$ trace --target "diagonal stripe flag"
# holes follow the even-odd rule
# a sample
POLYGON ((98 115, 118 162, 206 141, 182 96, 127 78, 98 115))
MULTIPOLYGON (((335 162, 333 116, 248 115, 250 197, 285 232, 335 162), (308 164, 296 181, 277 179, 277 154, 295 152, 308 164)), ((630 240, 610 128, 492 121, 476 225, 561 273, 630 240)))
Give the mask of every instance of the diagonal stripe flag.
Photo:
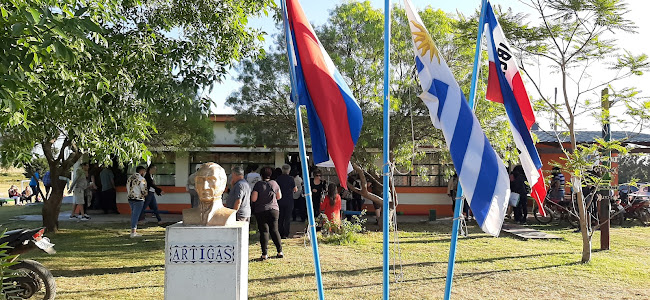
POLYGON ((418 14, 412 10, 412 5, 409 0, 405 0, 405 5, 414 44, 416 65, 420 83, 424 91, 420 96, 428 108, 433 125, 442 130, 452 158, 460 183, 476 219, 482 230, 494 236, 498 236, 502 225, 510 194, 509 183, 509 176, 503 163, 494 151, 482 130, 476 117, 472 111, 444 59, 440 54, 418 14))
POLYGON ((542 174, 542 163, 531 135, 530 130, 535 121, 534 113, 515 60, 508 43, 488 1, 484 24, 486 33, 489 62, 489 73, 486 99, 496 102, 503 103, 507 113, 514 141, 519 152, 520 161, 531 189, 531 195, 536 201, 541 213, 545 214, 542 205, 546 195, 546 189, 542 174))
POLYGON ((294 46, 296 76, 300 105, 306 105, 311 139, 313 158, 316 165, 328 167, 334 165, 341 185, 347 189, 347 175, 352 169, 350 165, 350 159, 359 137, 363 121, 361 110, 347 85, 318 39, 297 0, 287 0, 287 10, 289 25, 294 46))

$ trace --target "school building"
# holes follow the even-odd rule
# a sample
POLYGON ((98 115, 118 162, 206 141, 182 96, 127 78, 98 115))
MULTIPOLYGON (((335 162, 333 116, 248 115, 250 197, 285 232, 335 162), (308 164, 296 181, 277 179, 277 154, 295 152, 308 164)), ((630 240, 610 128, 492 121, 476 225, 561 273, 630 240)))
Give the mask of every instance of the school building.
MULTIPOLYGON (((157 197, 159 209, 178 214, 184 209, 190 207, 190 197, 185 188, 188 177, 195 170, 197 165, 207 162, 217 162, 229 173, 231 165, 253 165, 279 167, 298 156, 298 146, 278 151, 262 147, 249 148, 236 144, 236 134, 226 129, 226 122, 234 120, 233 115, 211 115, 214 135, 212 146, 201 149, 151 149, 155 154, 151 161, 158 166, 155 180, 166 194, 157 197)), ((433 152, 427 154, 414 165, 414 170, 425 168, 428 176, 418 176, 416 171, 406 174, 395 174, 395 183, 399 201, 397 211, 409 215, 428 215, 430 210, 436 210, 437 216, 452 216, 451 200, 447 193, 447 182, 445 178, 445 168, 450 168, 446 161, 442 161, 439 154, 433 152)), ((554 133, 534 130, 541 141, 536 145, 544 166, 543 170, 550 173, 551 168, 550 161, 559 161, 563 153, 554 133)), ((130 211, 126 197, 126 189, 124 185, 127 175, 135 172, 133 166, 121 174, 116 174, 118 208, 122 212, 130 211)), ((625 143, 646 147, 642 151, 650 149, 650 134, 632 134, 627 137, 625 132, 612 132, 612 139, 626 138, 625 143)), ((601 131, 583 131, 577 133, 578 143, 591 143, 596 138, 601 136, 601 131)), ((337 180, 334 170, 323 169, 325 177, 328 181, 337 180)), ((560 137, 565 139, 562 144, 564 148, 570 148, 569 137, 560 137)), ((373 210, 372 205, 366 205, 369 212, 373 210)), ((569 174, 565 173, 568 182, 569 174)), ((616 177, 613 183, 617 184, 616 177)))

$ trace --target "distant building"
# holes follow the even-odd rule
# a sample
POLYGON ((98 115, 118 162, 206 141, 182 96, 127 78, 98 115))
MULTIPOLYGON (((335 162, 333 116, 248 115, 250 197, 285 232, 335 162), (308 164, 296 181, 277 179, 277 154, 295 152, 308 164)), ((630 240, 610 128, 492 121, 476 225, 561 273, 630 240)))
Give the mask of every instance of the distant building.
MULTIPOLYGON (((153 149, 154 155, 151 162, 158 165, 156 179, 157 183, 166 194, 157 198, 159 209, 177 213, 190 206, 190 197, 185 188, 188 177, 199 164, 212 161, 218 163, 229 173, 231 165, 241 165, 256 164, 261 167, 266 166, 279 167, 286 163, 297 165, 298 150, 297 145, 292 148, 277 151, 262 147, 248 148, 236 144, 236 135, 225 128, 226 122, 234 119, 232 115, 212 115, 214 138, 213 146, 203 149, 153 149)), ((431 209, 435 209, 438 216, 452 216, 451 200, 447 195, 447 182, 444 169, 453 167, 442 160, 439 154, 431 152, 415 163, 414 170, 408 174, 395 174, 396 191, 399 198, 398 212, 413 215, 427 215, 431 209), (423 168, 427 170, 427 177, 417 176, 417 170, 423 168)), ((555 136, 539 130, 535 131, 541 142, 537 145, 545 170, 550 170, 549 160, 558 161, 563 154, 555 136)), ((116 182, 118 186, 118 208, 124 213, 129 211, 124 184, 127 174, 133 173, 135 166, 131 166, 127 171, 116 175, 116 182)), ((631 135, 625 143, 632 143, 650 148, 650 135, 646 134, 631 135)), ((578 143, 587 143, 600 136, 600 132, 578 132, 578 143)), ((338 180, 333 170, 323 169, 325 177, 329 182, 338 180)), ((621 132, 612 132, 612 139, 621 139, 625 133, 621 132)), ((372 205, 367 205, 368 211, 373 211, 372 205)), ((563 143, 564 147, 570 147, 570 143, 563 143)))

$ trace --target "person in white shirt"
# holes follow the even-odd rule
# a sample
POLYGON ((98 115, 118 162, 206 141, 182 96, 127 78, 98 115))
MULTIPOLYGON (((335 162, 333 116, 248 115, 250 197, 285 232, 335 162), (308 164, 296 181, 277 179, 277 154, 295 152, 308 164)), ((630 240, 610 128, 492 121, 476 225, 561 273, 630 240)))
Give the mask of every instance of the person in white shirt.
POLYGON ((252 189, 258 181, 262 180, 261 174, 257 173, 258 166, 256 164, 252 164, 247 167, 245 178, 246 180, 249 184, 251 188, 252 189))
POLYGON ((131 208, 131 231, 130 236, 131 238, 140 237, 141 235, 137 233, 137 225, 139 217, 143 209, 144 205, 145 198, 148 193, 147 184, 144 176, 146 172, 146 168, 142 166, 137 166, 135 174, 131 175, 127 181, 127 196, 129 204, 131 208))
POLYGON ((74 180, 68 190, 69 195, 74 191, 73 197, 74 201, 73 210, 72 214, 70 215, 70 219, 74 219, 78 218, 81 220, 88 220, 91 218, 84 212, 85 195, 86 189, 89 188, 90 184, 87 178, 89 167, 88 163, 82 163, 81 168, 77 169, 74 180))

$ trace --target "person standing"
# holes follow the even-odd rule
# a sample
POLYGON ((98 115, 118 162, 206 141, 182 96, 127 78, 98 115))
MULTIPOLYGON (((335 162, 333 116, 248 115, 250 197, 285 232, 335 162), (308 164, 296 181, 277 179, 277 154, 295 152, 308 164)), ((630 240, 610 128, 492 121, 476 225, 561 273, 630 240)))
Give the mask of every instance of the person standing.
POLYGON ((51 179, 50 172, 49 170, 45 172, 45 173, 42 180, 46 192, 44 200, 45 201, 50 198, 49 197, 51 188, 51 179))
POLYGON ((251 189, 249 184, 244 178, 244 171, 242 167, 238 166, 231 167, 231 188, 226 203, 226 207, 237 210, 236 217, 237 221, 244 221, 249 222, 251 214, 250 198, 251 194, 251 189))
POLYGON ((137 226, 140 215, 143 210, 145 198, 148 194, 146 179, 143 177, 146 172, 146 168, 142 166, 138 166, 135 173, 128 178, 126 186, 127 190, 127 197, 131 210, 131 230, 130 237, 133 238, 143 236, 137 233, 137 226))
POLYGON ((551 191, 550 199, 556 203, 564 201, 565 187, 565 178, 559 167, 555 166, 552 170, 553 177, 551 181, 550 187, 551 191))
POLYGON ((199 196, 195 188, 195 179, 197 175, 199 169, 201 165, 197 165, 196 168, 195 172, 189 175, 188 180, 186 185, 186 189, 190 195, 190 199, 191 207, 192 208, 198 207, 199 203, 199 196))
POLYGON ((73 195, 74 203, 73 207, 73 211, 69 218, 74 219, 78 218, 85 221, 91 219, 86 213, 85 215, 84 207, 86 190, 89 186, 89 182, 87 176, 89 168, 88 163, 82 163, 80 169, 79 167, 75 173, 74 179, 69 189, 68 188, 68 193, 72 193, 74 191, 73 195))
POLYGON ((270 179, 274 169, 265 166, 261 171, 261 176, 262 180, 256 183, 251 194, 251 202, 255 203, 254 208, 254 212, 257 222, 260 235, 260 241, 262 253, 260 260, 264 260, 268 259, 268 246, 269 234, 275 245, 278 258, 283 258, 281 239, 278 229, 279 209, 277 200, 282 198, 281 190, 277 183, 270 179))
POLYGON ((292 221, 296 221, 297 217, 300 217, 300 222, 305 222, 306 218, 306 206, 305 199, 303 193, 303 181, 298 172, 295 172, 294 177, 294 181, 296 188, 296 192, 293 193, 294 204, 294 208, 292 214, 292 221))
POLYGON ((116 192, 114 178, 114 174, 110 168, 105 167, 101 171, 99 175, 101 184, 101 206, 105 214, 112 212, 116 214, 119 214, 116 204, 116 192))
POLYGON ((281 238, 285 239, 289 237, 290 233, 290 229, 291 217, 294 205, 293 193, 297 191, 297 188, 294 179, 289 174, 291 170, 291 166, 287 164, 284 164, 281 169, 282 174, 278 175, 276 181, 280 187, 282 198, 278 202, 280 211, 279 216, 279 231, 281 238))
POLYGON ((324 196, 325 196, 324 191, 326 190, 327 184, 325 180, 322 180, 322 173, 319 169, 315 169, 313 173, 315 177, 310 181, 312 196, 312 202, 313 206, 314 218, 318 218, 321 210, 320 208, 320 204, 324 196))
POLYGON ((258 165, 254 164, 249 164, 246 170, 245 178, 251 187, 252 189, 256 183, 262 179, 261 174, 257 173, 258 165))
POLYGON ((40 186, 39 182, 41 179, 39 173, 40 170, 36 169, 33 175, 30 180, 29 186, 30 186, 35 197, 35 202, 39 202, 39 193, 41 197, 44 200, 45 198, 40 188, 40 186))
POLYGON ((519 196, 519 200, 517 204, 514 208, 514 217, 515 221, 521 224, 526 224, 527 216, 527 199, 528 189, 526 185, 526 179, 524 171, 522 165, 516 165, 511 173, 512 177, 510 189, 511 187, 511 193, 517 193, 519 196))
POLYGON ((160 216, 157 204, 156 195, 163 195, 164 193, 155 183, 153 176, 156 174, 157 168, 153 163, 147 169, 144 177, 146 181, 148 190, 147 196, 146 196, 142 211, 139 218, 139 221, 145 221, 145 211, 147 207, 151 208, 157 220, 159 225, 163 224, 162 220, 160 216))

